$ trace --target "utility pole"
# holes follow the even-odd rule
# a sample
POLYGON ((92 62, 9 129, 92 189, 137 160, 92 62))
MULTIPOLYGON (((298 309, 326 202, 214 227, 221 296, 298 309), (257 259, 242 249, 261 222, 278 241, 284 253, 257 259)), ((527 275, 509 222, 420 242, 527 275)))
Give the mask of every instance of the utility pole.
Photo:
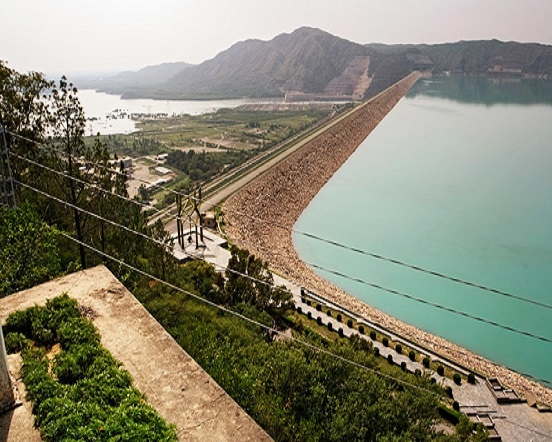
MULTIPOLYGON (((0 171, 1 175, 0 200, 0 204, 4 204, 10 207, 15 207, 15 197, 13 185, 13 179, 9 162, 8 150, 6 136, 4 127, 0 123, 0 171)), ((0 414, 12 409, 15 405, 15 397, 9 371, 2 327, 0 325, 0 414)))
POLYGON ((1 176, 0 199, 0 204, 4 204, 10 207, 15 207, 16 204, 15 199, 15 194, 13 184, 13 178, 10 165, 8 149, 5 130, 3 126, 0 123, 0 172, 1 176))

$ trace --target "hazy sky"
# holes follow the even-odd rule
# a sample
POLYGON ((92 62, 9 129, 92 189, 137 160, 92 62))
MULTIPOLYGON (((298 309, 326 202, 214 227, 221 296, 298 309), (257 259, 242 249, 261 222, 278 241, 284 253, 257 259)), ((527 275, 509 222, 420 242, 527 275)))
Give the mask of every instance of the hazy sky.
POLYGON ((435 43, 490 38, 552 44, 552 0, 272 0, 3 0, 0 9, 0 59, 7 60, 9 66, 20 71, 34 70, 49 73, 71 73, 87 71, 116 71, 126 69, 136 70, 147 65, 171 61, 198 63, 211 58, 238 41, 253 38, 268 40, 281 33, 288 33, 301 26, 317 27, 336 35, 360 43, 435 43))

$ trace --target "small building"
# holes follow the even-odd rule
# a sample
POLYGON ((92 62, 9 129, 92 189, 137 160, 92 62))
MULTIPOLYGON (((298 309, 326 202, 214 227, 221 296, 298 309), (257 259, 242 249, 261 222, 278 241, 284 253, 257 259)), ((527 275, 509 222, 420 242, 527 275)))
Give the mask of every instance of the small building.
POLYGON ((128 169, 132 168, 133 164, 132 159, 131 157, 124 157, 121 161, 122 164, 125 170, 128 169))
POLYGON ((169 174, 173 172, 169 169, 161 166, 159 166, 154 169, 156 174, 160 176, 164 176, 169 174))
POLYGON ((121 159, 117 159, 109 160, 109 162, 110 166, 117 169, 121 169, 127 170, 131 169, 133 165, 132 158, 130 157, 125 157, 121 159))
POLYGON ((213 229, 213 230, 217 228, 217 223, 215 213, 211 211, 206 213, 202 216, 204 228, 205 227, 209 229, 213 229))
POLYGON ((167 153, 163 154, 160 154, 156 155, 155 159, 158 164, 162 164, 166 162, 168 155, 167 153))

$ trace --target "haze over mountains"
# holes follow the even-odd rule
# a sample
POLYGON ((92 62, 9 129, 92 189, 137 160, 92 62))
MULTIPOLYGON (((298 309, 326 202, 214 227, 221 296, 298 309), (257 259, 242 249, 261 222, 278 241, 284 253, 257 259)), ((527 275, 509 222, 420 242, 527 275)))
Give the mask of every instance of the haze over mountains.
POLYGON ((500 42, 496 40, 460 42, 434 45, 408 45, 360 44, 337 37, 318 29, 303 27, 289 34, 282 34, 269 41, 249 40, 237 43, 212 59, 197 65, 182 63, 169 63, 147 67, 136 72, 125 72, 105 79, 77 83, 82 88, 93 88, 110 93, 120 94, 127 98, 211 99, 251 97, 282 97, 289 92, 323 96, 339 95, 362 98, 374 95, 414 70, 424 70, 436 73, 534 78, 552 78, 552 46, 533 43, 500 42))

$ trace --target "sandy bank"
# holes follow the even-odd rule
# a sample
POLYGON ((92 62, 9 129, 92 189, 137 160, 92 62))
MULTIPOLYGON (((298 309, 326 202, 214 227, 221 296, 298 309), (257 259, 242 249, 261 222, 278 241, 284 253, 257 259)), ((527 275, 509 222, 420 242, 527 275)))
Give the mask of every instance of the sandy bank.
POLYGON ((289 279, 339 303, 351 310, 400 334, 416 341, 434 351, 488 376, 497 376, 505 383, 522 394, 531 390, 542 402, 552 403, 552 391, 535 382, 445 340, 406 324, 367 305, 337 288, 318 276, 300 260, 293 246, 290 231, 298 218, 316 194, 370 133, 420 77, 420 73, 414 73, 360 107, 353 113, 342 120, 229 198, 223 207, 227 233, 239 245, 268 261, 273 269, 289 279))

